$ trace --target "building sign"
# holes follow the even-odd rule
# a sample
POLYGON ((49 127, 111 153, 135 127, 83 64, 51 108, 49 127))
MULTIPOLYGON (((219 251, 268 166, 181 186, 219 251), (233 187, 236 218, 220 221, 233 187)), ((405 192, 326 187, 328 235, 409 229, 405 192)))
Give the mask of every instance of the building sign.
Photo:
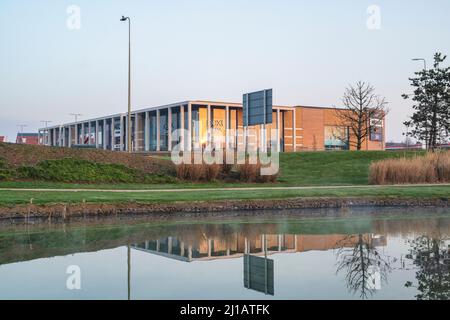
POLYGON ((257 91, 259 92, 248 93, 243 95, 243 122, 244 126, 251 126, 261 124, 265 124, 272 123, 272 89, 266 89, 268 90, 257 91))
POLYGON ((244 257, 244 287, 250 289, 270 295, 274 295, 274 263, 272 259, 268 259, 264 257, 260 257, 246 254, 244 257))
POLYGON ((373 141, 382 141, 383 139, 383 120, 380 118, 371 118, 370 121, 370 140, 373 141))

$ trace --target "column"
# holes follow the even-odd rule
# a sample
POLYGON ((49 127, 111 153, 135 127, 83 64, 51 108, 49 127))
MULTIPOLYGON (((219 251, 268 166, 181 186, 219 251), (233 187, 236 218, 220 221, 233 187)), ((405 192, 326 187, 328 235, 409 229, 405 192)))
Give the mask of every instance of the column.
POLYGON ((106 129, 107 121, 106 119, 103 119, 102 134, 102 146, 105 151, 107 148, 107 138, 106 140, 107 133, 106 129))
POLYGON ((211 126, 212 128, 212 122, 211 124, 212 119, 211 114, 211 107, 208 103, 207 108, 207 143, 213 141, 212 131, 211 126))
POLYGON ((156 151, 160 151, 160 120, 160 112, 159 108, 156 112, 157 131, 157 144, 156 151))
POLYGON ((192 149, 192 105, 189 101, 188 106, 188 143, 188 151, 191 151, 192 149))
POLYGON ((296 149, 297 142, 296 137, 296 108, 294 108, 293 113, 293 125, 292 123, 293 127, 293 150, 295 153, 296 149))
POLYGON ((119 150, 124 151, 124 145, 123 141, 124 137, 124 117, 122 114, 120 117, 120 145, 119 150))
POLYGON ((181 127, 180 125, 181 133, 180 141, 181 147, 181 151, 184 151, 185 145, 184 134, 185 124, 185 120, 184 105, 181 105, 180 108, 180 121, 181 127))
POLYGON ((110 137, 111 141, 110 143, 111 151, 114 151, 115 139, 115 121, 114 117, 112 119, 111 117, 110 133, 110 137))
POLYGON ((169 152, 172 151, 172 107, 169 107, 168 110, 168 150, 169 152))
POLYGON ((68 141, 67 146, 70 148, 72 144, 72 129, 70 124, 68 127, 68 141))
POLYGON ((75 138, 74 142, 76 145, 79 144, 79 136, 78 127, 78 123, 75 124, 74 137, 75 138))
POLYGON ((83 122, 81 125, 81 144, 84 145, 85 141, 85 127, 83 122))
POLYGON ((139 141, 138 137, 139 127, 139 116, 137 112, 134 116, 134 151, 139 151, 139 141))
POLYGON ((226 106, 225 111, 225 133, 226 135, 225 140, 226 146, 225 144, 225 149, 227 149, 229 145, 229 131, 230 127, 229 110, 229 106, 226 106))
POLYGON ((145 148, 146 149, 144 150, 148 152, 150 148, 150 143, 149 124, 149 113, 147 110, 145 113, 144 136, 145 148))
POLYGON ((277 141, 278 141, 277 146, 277 152, 280 152, 281 148, 281 144, 280 146, 281 141, 280 137, 281 125, 281 114, 280 109, 277 109, 277 141))
POLYGON ((98 124, 98 120, 96 120, 95 123, 95 145, 97 149, 99 146, 98 140, 100 139, 98 139, 99 135, 98 124))
POLYGON ((88 145, 91 145, 92 140, 91 142, 92 129, 91 126, 91 121, 89 121, 88 124, 88 145))
POLYGON ((125 146, 124 151, 128 151, 128 130, 131 130, 131 128, 128 128, 129 121, 128 116, 129 116, 128 114, 124 116, 124 132, 125 146))
POLYGON ((56 128, 54 128, 53 131, 53 141, 52 145, 55 146, 57 146, 56 137, 56 128))

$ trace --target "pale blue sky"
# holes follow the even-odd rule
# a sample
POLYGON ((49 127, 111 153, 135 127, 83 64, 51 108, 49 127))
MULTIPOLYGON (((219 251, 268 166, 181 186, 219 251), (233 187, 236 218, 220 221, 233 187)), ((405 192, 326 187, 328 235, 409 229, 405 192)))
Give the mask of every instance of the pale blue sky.
POLYGON ((68 1, 54 0, 0 0, 0 134, 14 140, 18 123, 27 124, 26 132, 43 126, 39 120, 52 120, 54 125, 74 121, 68 113, 77 112, 88 118, 127 111, 127 25, 119 20, 122 14, 132 16, 133 97, 132 106, 136 109, 193 99, 241 101, 243 92, 270 87, 274 89, 274 104, 331 106, 339 104, 345 86, 358 80, 370 81, 390 103, 391 112, 387 120, 387 140, 400 140, 404 129, 402 123, 410 112, 410 103, 403 100, 400 95, 410 91, 408 77, 423 65, 410 59, 423 56, 431 66, 434 51, 450 54, 450 0, 425 1, 381 0, 304 1, 272 0, 173 1, 77 0, 68 1), (81 30, 69 30, 66 25, 68 5, 78 5, 81 10, 81 30), (368 7, 374 4, 381 8, 381 30, 369 30, 366 25, 368 7))

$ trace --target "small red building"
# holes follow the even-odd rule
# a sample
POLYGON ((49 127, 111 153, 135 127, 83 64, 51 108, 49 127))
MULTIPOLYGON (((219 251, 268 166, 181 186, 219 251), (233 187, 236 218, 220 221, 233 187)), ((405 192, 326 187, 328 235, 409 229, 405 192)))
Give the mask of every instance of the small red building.
POLYGON ((38 133, 18 133, 16 139, 16 143, 21 144, 37 145, 39 144, 39 140, 38 133))
POLYGON ((5 136, 0 136, 0 143, 3 142, 5 142, 6 138, 5 140, 5 136))

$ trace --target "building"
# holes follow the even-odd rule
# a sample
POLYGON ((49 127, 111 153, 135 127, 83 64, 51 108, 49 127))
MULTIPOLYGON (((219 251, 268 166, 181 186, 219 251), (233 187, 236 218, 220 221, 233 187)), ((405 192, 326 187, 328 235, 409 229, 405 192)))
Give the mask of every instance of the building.
POLYGON ((7 141, 6 140, 5 136, 0 136, 0 143, 7 141))
MULTIPOLYGON (((197 149, 207 141, 208 135, 213 134, 213 138, 219 135, 225 137, 227 132, 243 129, 243 117, 242 104, 206 101, 186 101, 184 102, 138 110, 131 113, 132 129, 132 151, 137 152, 164 152, 171 151, 173 147, 179 143, 187 148, 197 149), (178 138, 173 136, 175 129, 184 129, 189 139, 181 134, 178 138)), ((340 125, 333 108, 327 108, 303 106, 273 106, 273 123, 266 126, 269 136, 271 131, 276 132, 277 136, 271 138, 278 140, 280 151, 310 151, 321 150, 350 149, 348 141, 352 139, 348 127, 340 125)), ((45 145, 70 147, 77 146, 91 146, 107 150, 123 151, 127 149, 127 114, 123 113, 62 125, 39 129, 39 141, 45 145)), ((370 137, 364 142, 363 150, 384 150, 385 144, 384 119, 376 119, 376 124, 371 127, 370 137)), ((242 136, 236 135, 235 146, 244 144, 242 136)), ((255 126, 256 135, 259 134, 259 126, 255 126)), ((224 141, 229 142, 228 137, 224 141)), ((267 141, 272 137, 268 136, 267 141)))
POLYGON ((16 143, 21 144, 38 145, 39 143, 39 134, 37 133, 18 133, 16 139, 16 143))

